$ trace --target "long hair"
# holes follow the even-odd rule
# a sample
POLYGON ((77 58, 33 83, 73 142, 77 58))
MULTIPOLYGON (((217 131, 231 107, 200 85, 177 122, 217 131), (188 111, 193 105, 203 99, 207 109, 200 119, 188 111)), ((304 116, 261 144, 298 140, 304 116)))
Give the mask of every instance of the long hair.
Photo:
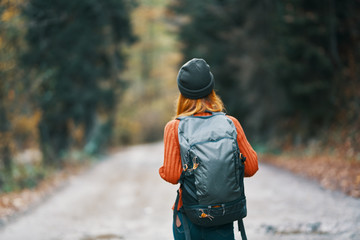
POLYGON ((198 113, 202 113, 206 111, 216 112, 220 112, 224 110, 224 105, 222 101, 218 95, 216 94, 214 90, 209 94, 209 95, 204 98, 198 99, 190 99, 185 97, 180 93, 177 103, 177 108, 176 117, 183 116, 190 116, 198 113))

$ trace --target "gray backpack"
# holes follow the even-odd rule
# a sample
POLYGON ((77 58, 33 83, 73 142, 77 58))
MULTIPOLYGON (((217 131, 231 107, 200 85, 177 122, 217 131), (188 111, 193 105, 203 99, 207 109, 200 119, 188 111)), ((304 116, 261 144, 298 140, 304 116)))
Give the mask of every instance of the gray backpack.
MULTIPOLYGON (((195 224, 206 227, 217 226, 232 222, 238 220, 240 232, 244 240, 246 237, 242 220, 247 215, 246 202, 243 180, 244 174, 244 164, 245 158, 241 154, 237 142, 237 134, 236 129, 232 121, 221 112, 215 112, 208 116, 199 116, 179 117, 178 137, 179 138, 181 158, 183 169, 180 180, 182 191, 183 206, 181 210, 183 211, 189 220, 195 224)), ((186 222, 183 227, 186 228, 186 222)))

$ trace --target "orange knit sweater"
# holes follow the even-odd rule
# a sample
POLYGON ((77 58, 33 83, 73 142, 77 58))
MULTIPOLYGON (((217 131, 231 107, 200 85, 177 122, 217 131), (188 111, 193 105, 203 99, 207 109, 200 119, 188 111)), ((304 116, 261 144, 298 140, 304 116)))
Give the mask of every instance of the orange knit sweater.
MULTIPOLYGON (((180 146, 178 138, 178 132, 179 120, 173 120, 168 122, 164 130, 164 162, 162 167, 160 167, 159 172, 160 175, 164 180, 173 184, 177 184, 180 178, 182 171, 181 159, 180 152, 180 146)), ((245 177, 251 177, 257 172, 258 168, 258 164, 257 155, 247 140, 244 132, 239 122, 236 118, 227 115, 228 118, 232 120, 236 128, 237 132, 237 140, 240 151, 246 158, 245 165, 245 177)), ((182 205, 181 192, 180 193, 180 198, 178 208, 179 210, 182 205)), ((211 113, 201 113, 196 115, 199 116, 209 115, 211 113)))

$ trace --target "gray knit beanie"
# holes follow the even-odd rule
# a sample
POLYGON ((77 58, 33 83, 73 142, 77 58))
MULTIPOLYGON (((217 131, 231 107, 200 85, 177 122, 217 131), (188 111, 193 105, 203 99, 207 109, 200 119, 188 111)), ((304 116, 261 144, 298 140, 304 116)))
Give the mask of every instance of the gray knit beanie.
POLYGON ((194 58, 183 65, 180 69, 177 78, 177 82, 179 90, 183 96, 187 98, 194 99, 198 99, 203 98, 210 94, 214 88, 215 81, 213 76, 211 72, 210 73, 210 68, 206 61, 202 59, 194 58))

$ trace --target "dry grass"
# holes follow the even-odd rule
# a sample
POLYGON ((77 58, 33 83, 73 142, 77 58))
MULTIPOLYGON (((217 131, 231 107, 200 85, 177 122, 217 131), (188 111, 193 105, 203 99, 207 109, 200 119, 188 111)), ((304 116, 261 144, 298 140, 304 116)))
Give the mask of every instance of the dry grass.
POLYGON ((352 197, 360 198, 360 161, 352 160, 347 160, 340 157, 340 155, 328 155, 324 154, 312 155, 303 155, 292 152, 279 155, 267 154, 263 154, 261 157, 262 161, 266 162, 281 168, 289 170, 297 174, 317 180, 323 188, 334 190, 339 190, 352 197))

